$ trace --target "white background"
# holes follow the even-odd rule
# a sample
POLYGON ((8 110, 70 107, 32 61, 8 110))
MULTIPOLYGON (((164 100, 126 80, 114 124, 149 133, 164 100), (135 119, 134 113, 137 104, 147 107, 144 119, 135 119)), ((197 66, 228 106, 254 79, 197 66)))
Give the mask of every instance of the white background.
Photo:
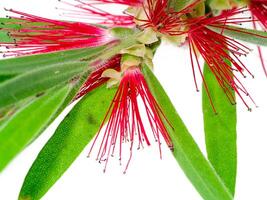
MULTIPOLYGON (((197 200, 202 199, 184 175, 166 146, 163 146, 163 160, 159 159, 158 150, 155 144, 136 153, 127 172, 124 176, 117 160, 112 160, 106 173, 102 173, 103 167, 93 158, 86 158, 90 145, 90 143, 70 168, 46 195, 43 199, 48 200, 56 200, 61 199, 70 200, 75 199, 82 200, 95 199, 99 200, 110 199, 122 200, 151 199, 166 199, 197 200)), ((250 113, 238 99, 238 170, 236 194, 236 200, 267 200, 267 194, 266 186, 267 180, 267 130, 267 93, 267 79, 264 75, 257 54, 256 50, 245 60, 246 66, 255 74, 255 79, 249 78, 244 80, 246 86, 256 101, 259 107, 254 109, 250 113)), ((205 149, 201 107, 201 93, 195 92, 187 47, 178 48, 169 44, 164 44, 159 49, 155 57, 155 72, 172 100, 182 118, 204 153, 205 149)), ((0 176, 0 200, 16 200, 24 178, 29 168, 42 147, 53 133, 59 123, 67 112, 67 111, 55 122, 31 145, 12 162, 0 176)), ((57 0, 26 0, 0 0, 0 16, 6 16, 3 7, 12 8, 26 12, 52 18, 60 18, 59 13, 55 8, 57 0)), ((267 53, 265 48, 265 57, 267 53)))

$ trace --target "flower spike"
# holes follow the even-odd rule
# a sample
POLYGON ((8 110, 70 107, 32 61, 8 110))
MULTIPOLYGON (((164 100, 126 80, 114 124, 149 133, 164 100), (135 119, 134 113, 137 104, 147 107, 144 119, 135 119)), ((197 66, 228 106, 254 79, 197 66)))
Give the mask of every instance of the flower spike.
MULTIPOLYGON (((125 173, 131 160, 134 146, 137 145, 138 149, 144 146, 144 144, 149 146, 150 144, 149 138, 146 132, 146 129, 143 123, 143 117, 141 114, 139 101, 142 102, 150 126, 153 133, 153 136, 159 145, 160 155, 161 157, 161 135, 169 147, 172 148, 172 142, 162 119, 162 116, 166 122, 166 120, 159 106, 150 91, 141 71, 138 67, 131 67, 125 71, 113 100, 102 124, 100 130, 104 128, 104 123, 108 120, 103 136, 99 151, 96 159, 100 161, 105 161, 104 171, 106 170, 107 164, 110 156, 113 156, 117 145, 119 146, 119 158, 121 163, 122 157, 123 143, 130 142, 130 155, 125 168, 125 173)), ((89 153, 89 156, 100 134, 100 131, 96 137, 89 153)))
POLYGON ((19 30, 6 28, 5 31, 8 31, 10 36, 14 38, 14 42, 10 43, 2 43, 0 44, 8 49, 5 53, 6 56, 17 56, 31 54, 35 54, 52 52, 57 51, 99 46, 106 44, 114 40, 111 36, 108 35, 108 31, 102 28, 84 23, 76 22, 69 22, 53 20, 44 18, 14 10, 8 10, 15 14, 20 15, 20 17, 11 17, 18 20, 17 24, 21 25, 21 28, 19 30))

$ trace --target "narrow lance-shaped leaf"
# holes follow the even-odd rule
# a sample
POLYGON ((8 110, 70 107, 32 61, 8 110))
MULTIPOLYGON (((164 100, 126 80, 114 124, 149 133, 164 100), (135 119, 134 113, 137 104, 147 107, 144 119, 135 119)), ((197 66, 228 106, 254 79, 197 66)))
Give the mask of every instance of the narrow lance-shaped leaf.
MULTIPOLYGON (((218 113, 216 115, 211 107, 209 98, 204 88, 203 89, 202 99, 205 135, 206 145, 209 160, 225 184, 234 195, 236 179, 237 161, 236 128, 237 119, 236 110, 236 105, 232 105, 228 99, 226 95, 213 74, 206 63, 204 69, 204 75, 206 83, 209 85, 209 92, 218 113)), ((235 95, 233 90, 233 96, 235 95)))
MULTIPOLYGON (((223 30, 223 34, 236 39, 240 40, 257 45, 262 46, 267 46, 267 32, 249 29, 242 28, 231 26, 225 26, 224 30, 223 30)), ((222 28, 218 28, 213 26, 209 26, 209 28, 219 33, 221 33, 222 32, 222 28)))
POLYGON ((15 103, 21 100, 26 98, 43 92, 50 88, 62 83, 66 82, 78 74, 82 72, 84 68, 88 66, 87 62, 76 62, 74 63, 60 64, 38 70, 35 70, 28 73, 23 74, 7 81, 6 81, 0 85, 0 92, 1 96, 0 101, 0 107, 4 107, 15 103))
POLYGON ((37 70, 48 67, 53 67, 53 65, 59 64, 63 65, 72 62, 91 57, 98 55, 101 51, 105 49, 105 46, 100 46, 102 47, 91 48, 72 50, 63 51, 51 53, 42 54, 38 55, 26 56, 16 58, 12 58, 0 60, 0 75, 17 75, 22 73, 26 73, 33 70, 37 70))
POLYGON ((14 115, 1 126, 0 131, 0 171, 2 171, 9 162, 22 150, 34 139, 38 136, 37 134, 44 130, 49 122, 53 117, 63 102, 67 95, 70 89, 70 86, 66 86, 62 88, 57 88, 51 91, 39 98, 37 98, 24 106, 14 115))
POLYGON ((16 103, 25 98, 36 94, 41 93, 50 88, 67 81, 78 75, 84 71, 90 71, 88 63, 90 61, 80 61, 84 58, 88 59, 94 57, 101 53, 101 51, 105 49, 104 47, 99 47, 95 48, 65 51, 55 53, 40 55, 28 56, 19 58, 7 59, 0 61, 0 74, 6 74, 2 75, 3 79, 2 84, 0 84, 0 92, 1 96, 0 103, 0 109, 8 105, 16 103), (18 76, 13 77, 16 74, 21 74, 18 76))
POLYGON ((47 192, 69 167, 97 132, 103 119, 110 103, 115 93, 115 89, 106 89, 105 84, 85 96, 81 101, 77 103, 70 113, 66 116, 62 123, 60 124, 55 133, 50 139, 41 151, 33 164, 26 177, 23 184, 19 197, 20 200, 35 200, 39 199, 47 192))
MULTIPOLYGON (((32 141, 36 139, 36 138, 43 130, 46 127, 61 113, 61 111, 65 109, 77 94, 91 72, 91 69, 87 69, 86 73, 85 73, 79 78, 74 82, 70 83, 67 87, 69 88, 66 95, 62 96, 61 99, 57 99, 58 107, 53 110, 53 112, 49 112, 50 116, 42 115, 38 118, 31 118, 23 122, 24 128, 29 130, 25 130, 26 134, 19 134, 19 140, 24 141, 24 143, 20 142, 20 144, 15 145, 20 148, 20 151, 15 149, 12 154, 13 157, 8 157, 10 158, 1 164, 5 165, 22 150, 26 147, 26 143, 31 140, 32 141), (38 128, 34 127, 30 127, 38 121, 43 124, 38 124, 44 128, 38 128), (29 135, 32 136, 33 137, 29 137, 29 135)), ((20 108, 22 109, 18 112, 22 112, 26 115, 29 109, 29 108, 21 108, 25 105, 25 101, 29 103, 29 100, 24 100, 21 102, 3 109, 0 113, 4 113, 3 118, 0 119, 0 125, 5 124, 5 129, 15 129, 23 133, 23 128, 18 129, 14 120, 17 121, 17 118, 15 117, 9 120, 13 115, 17 114, 17 110, 20 108)), ((17 140, 12 138, 17 137, 16 133, 6 132, 6 137, 11 138, 11 140, 17 140)), ((2 145, 8 146, 8 141, 2 139, 2 145)), ((50 104, 47 104, 44 106, 48 106, 47 110, 50 110, 50 104)), ((29 116, 34 116, 30 113, 28 113, 29 116)), ((50 95, 51 91, 46 95, 50 95)), ((46 107, 41 109, 46 110, 46 107)), ((38 110, 35 111, 38 112, 38 110)))
POLYGON ((160 84, 156 78, 148 67, 144 67, 143 69, 145 77, 148 83, 151 90, 162 109, 165 115, 172 127, 168 128, 170 136, 173 142, 174 147, 173 154, 175 158, 181 167, 188 178, 195 187, 202 197, 206 200, 232 200, 233 198, 231 194, 222 181, 214 169, 211 165, 206 159, 190 134, 179 116, 176 111, 169 98, 160 84))

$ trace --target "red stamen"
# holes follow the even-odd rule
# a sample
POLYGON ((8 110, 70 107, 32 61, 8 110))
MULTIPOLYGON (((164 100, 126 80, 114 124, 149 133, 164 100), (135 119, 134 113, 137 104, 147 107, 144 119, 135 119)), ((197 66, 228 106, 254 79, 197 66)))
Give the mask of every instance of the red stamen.
MULTIPOLYGON (((161 157, 161 144, 160 137, 162 136, 170 148, 172 148, 172 143, 162 119, 164 116, 159 106, 151 93, 145 80, 139 68, 134 66, 126 71, 121 81, 118 89, 105 117, 101 126, 100 131, 103 127, 105 122, 108 120, 103 136, 99 151, 96 159, 100 161, 105 161, 104 172, 106 169, 109 157, 113 155, 118 142, 119 144, 119 154, 120 162, 122 159, 122 143, 129 142, 130 144, 130 156, 127 162, 124 173, 126 171, 132 158, 133 148, 136 142, 139 149, 145 144, 149 146, 150 142, 144 126, 139 106, 139 100, 143 104, 153 135, 159 145, 160 155, 161 157)), ((90 154, 100 133, 98 133, 94 141, 89 153, 90 154)))
POLYGON ((60 21, 48 19, 36 16, 13 10, 10 10, 12 13, 20 15, 20 17, 11 17, 20 20, 17 22, 12 22, 13 25, 15 23, 22 26, 20 30, 5 28, 5 31, 9 31, 10 36, 16 40, 11 43, 2 43, 0 44, 8 49, 5 53, 6 56, 17 56, 29 54, 45 53, 49 52, 65 50, 98 46, 109 43, 113 40, 108 34, 107 30, 102 28, 84 23, 60 21))

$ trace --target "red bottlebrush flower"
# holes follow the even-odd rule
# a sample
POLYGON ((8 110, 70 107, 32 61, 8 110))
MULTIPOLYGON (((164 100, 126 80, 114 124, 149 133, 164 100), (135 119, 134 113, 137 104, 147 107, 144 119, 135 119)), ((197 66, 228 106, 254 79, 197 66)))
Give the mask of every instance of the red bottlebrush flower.
POLYGON ((77 99, 83 96, 91 91, 104 83, 109 79, 107 78, 102 77, 103 72, 107 69, 110 69, 119 70, 120 67, 121 55, 117 55, 107 61, 103 64, 102 65, 102 62, 100 66, 96 66, 94 71, 91 74, 80 90, 78 94, 76 95, 75 99, 77 99))
MULTIPOLYGON (((190 51, 190 55, 195 83, 198 90, 198 87, 196 82, 195 71, 195 65, 201 74, 202 78, 213 108, 216 113, 215 108, 213 104, 205 81, 200 66, 198 59, 198 52, 206 62, 216 78, 218 82, 231 102, 235 105, 235 99, 230 90, 234 90, 244 103, 249 110, 251 109, 246 102, 244 95, 251 99, 254 102, 250 95, 244 86, 238 78, 232 71, 238 71, 244 78, 245 76, 244 72, 246 71, 253 77, 251 73, 241 61, 240 56, 245 56, 249 53, 250 49, 244 45, 238 42, 233 39, 222 34, 225 29, 228 29, 227 24, 238 24, 241 22, 245 22, 249 21, 249 18, 235 17, 235 14, 239 13, 244 11, 237 9, 226 11, 219 16, 208 18, 204 18, 204 17, 197 19, 195 24, 190 26, 188 33, 188 38, 190 51), (206 27, 208 26, 220 28, 222 29, 222 33, 218 33, 206 27), (227 63, 230 61, 231 65, 227 63)), ((230 29, 237 31, 240 29, 230 29)))
POLYGON ((135 25, 134 21, 134 17, 126 14, 122 14, 118 15, 116 14, 112 14, 97 7, 97 5, 108 4, 112 3, 117 4, 122 4, 130 6, 140 6, 142 5, 142 1, 138 0, 138 1, 112 0, 76 0, 75 3, 71 3, 66 1, 60 1, 63 3, 72 7, 76 8, 76 10, 74 10, 62 9, 66 11, 64 15, 81 19, 86 19, 93 20, 95 24, 96 23, 111 27, 118 26, 122 26, 126 27, 129 26, 133 26, 135 25))
MULTIPOLYGON (((124 173, 126 171, 132 157, 132 152, 135 144, 135 142, 138 148, 143 147, 144 143, 149 146, 150 144, 149 138, 146 132, 146 129, 143 123, 143 119, 138 102, 142 103, 144 108, 154 137, 158 143, 160 151, 160 157, 161 155, 161 141, 160 137, 162 136, 170 148, 172 148, 172 143, 162 119, 164 116, 159 106, 151 93, 145 80, 139 68, 137 67, 131 67, 124 74, 117 91, 105 117, 101 126, 100 131, 103 127, 105 122, 108 120, 97 157, 100 162, 105 161, 104 171, 106 170, 107 164, 110 156, 114 154, 115 149, 118 144, 119 148, 119 157, 121 162, 123 143, 128 142, 130 143, 130 156, 127 162, 124 173)), ((94 141, 89 154, 90 154, 100 133, 98 133, 94 141)))
POLYGON ((8 56, 44 53, 56 51, 73 49, 91 47, 99 46, 110 42, 114 39, 108 35, 108 31, 102 28, 84 23, 60 21, 48 19, 36 16, 13 10, 8 10, 11 12, 20 15, 20 17, 11 17, 20 20, 16 23, 21 25, 21 28, 19 30, 13 29, 6 29, 6 31, 9 31, 10 36, 16 40, 11 43, 2 43, 0 44, 8 49, 5 55, 8 56))
POLYGON ((251 0, 251 2, 249 6, 249 8, 252 13, 252 15, 258 19, 263 27, 264 27, 265 31, 267 28, 267 0, 251 0))
POLYGON ((192 3, 185 8, 177 12, 172 9, 172 8, 168 6, 169 1, 167 0, 163 0, 159 1, 155 0, 147 0, 143 5, 145 13, 147 19, 146 20, 138 19, 136 19, 142 22, 143 22, 142 28, 146 28, 150 27, 152 28, 157 32, 170 35, 180 35, 184 33, 183 26, 188 25, 188 21, 182 18, 186 14, 191 12, 195 6, 201 2, 203 0, 197 0, 192 3))

